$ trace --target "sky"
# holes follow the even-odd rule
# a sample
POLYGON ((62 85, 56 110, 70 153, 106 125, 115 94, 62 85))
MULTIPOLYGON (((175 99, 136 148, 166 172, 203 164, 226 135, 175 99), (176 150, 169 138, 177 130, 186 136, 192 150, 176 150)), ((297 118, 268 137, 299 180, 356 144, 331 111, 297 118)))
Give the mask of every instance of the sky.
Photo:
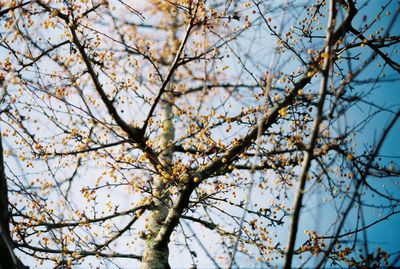
MULTIPOLYGON (((298 243, 307 238, 303 232, 304 228, 314 227, 317 232, 323 232, 329 229, 332 222, 336 217, 334 210, 330 205, 315 207, 324 199, 324 195, 315 194, 305 198, 304 213, 301 218, 299 232, 298 243)), ((400 215, 395 215, 367 230, 367 238, 371 243, 371 248, 378 245, 389 252, 399 251, 400 239, 399 225, 400 215)), ((355 152, 362 152, 366 145, 373 144, 375 139, 379 135, 390 119, 392 113, 382 113, 373 118, 364 130, 355 137, 355 152)), ((379 83, 368 98, 372 102, 381 104, 396 111, 400 104, 400 95, 398 81, 383 83, 379 83)), ((400 156, 400 124, 396 124, 390 133, 381 151, 381 155, 394 156, 400 156)), ((368 179, 380 189, 393 193, 396 197, 400 197, 400 187, 395 181, 399 179, 368 179)), ((193 225, 192 228, 203 240, 205 248, 215 248, 218 244, 217 239, 198 225, 193 225)), ((185 258, 189 255, 180 253, 180 247, 171 250, 171 263, 174 268, 183 265, 187 266, 191 265, 191 260, 185 258)), ((273 43, 269 40, 255 44, 249 44, 252 40, 244 38, 236 49, 245 55, 240 45, 248 49, 262 51, 263 46, 271 47, 273 43)), ((361 105, 352 109, 352 114, 347 119, 350 124, 365 117, 371 111, 361 105)), ((371 3, 360 11, 358 18, 373 13, 380 8, 380 1, 370 1, 371 3)), ((387 77, 398 76, 389 66, 377 67, 382 62, 378 60, 371 67, 371 73, 376 73, 376 68, 381 68, 387 77)), ((371 209, 365 211, 366 219, 366 224, 374 222, 387 212, 375 212, 371 209)), ((276 241, 286 242, 288 226, 284 226, 276 230, 276 241)), ((124 203, 129 195, 114 191, 113 198, 121 204, 128 206, 124 203)), ((199 264, 199 268, 214 267, 203 252, 199 264)), ((383 163, 389 164, 390 160, 394 161, 396 167, 400 167, 399 158, 383 158, 383 163)), ((380 203, 379 197, 366 196, 364 202, 380 203)), ((239 255, 239 262, 245 267, 252 267, 253 263, 247 263, 247 259, 239 255)), ((346 228, 352 228, 357 217, 352 215, 346 223, 346 228)), ((265 200, 271 198, 267 194, 255 193, 256 199, 265 200)), ((124 268, 137 267, 138 262, 128 264, 123 260, 124 268)), ((382 27, 389 22, 384 17, 376 27, 382 27)), ((394 11, 398 4, 394 1, 388 10, 394 11)), ((359 79, 368 79, 369 72, 365 72, 359 79)), ((399 32, 400 24, 397 23, 392 32, 399 32)), ((293 63, 285 61, 286 68, 292 68, 293 63)), ((238 107, 234 107, 230 113, 238 112, 238 107)), ((299 265, 303 262, 296 259, 294 264, 299 265)), ((399 54, 392 56, 399 62, 399 54)), ((375 86, 371 84, 370 88, 366 87, 366 92, 375 86)), ((275 263, 281 266, 281 259, 275 263)), ((256 59, 260 62, 264 62, 264 59, 256 59)), ((240 71, 233 68, 231 72, 240 71)), ((83 181, 81 187, 86 186, 83 181)), ((11 147, 7 143, 5 147, 11 147)), ((79 203, 80 199, 74 202, 79 203)), ((382 203, 387 203, 383 199, 382 203)), ((95 173, 90 175, 94 177, 95 173)))

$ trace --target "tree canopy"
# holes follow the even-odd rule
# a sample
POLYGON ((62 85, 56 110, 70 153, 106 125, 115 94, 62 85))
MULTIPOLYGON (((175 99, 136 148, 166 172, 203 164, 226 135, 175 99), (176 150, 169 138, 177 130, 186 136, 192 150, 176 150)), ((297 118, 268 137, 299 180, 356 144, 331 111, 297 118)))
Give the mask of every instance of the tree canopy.
POLYGON ((388 92, 399 82, 400 67, 398 51, 400 6, 397 1, 311 0, 253 1, 207 0, 20 0, 0 2, 0 121, 0 251, 7 257, 0 261, 0 268, 66 268, 94 266, 100 268, 192 268, 339 267, 369 267, 395 264, 400 258, 398 251, 370 241, 368 232, 399 213, 400 192, 398 186, 400 150, 392 135, 398 133, 400 112, 399 95, 388 92), (388 150, 388 143, 394 143, 393 151, 388 150))

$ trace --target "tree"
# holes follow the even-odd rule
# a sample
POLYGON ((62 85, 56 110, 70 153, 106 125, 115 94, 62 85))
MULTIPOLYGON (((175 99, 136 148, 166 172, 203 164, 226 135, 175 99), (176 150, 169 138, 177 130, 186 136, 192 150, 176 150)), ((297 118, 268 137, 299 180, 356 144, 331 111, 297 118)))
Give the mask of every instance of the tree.
POLYGON ((75 264, 151 268, 170 268, 169 256, 183 251, 181 261, 173 261, 172 266, 181 266, 191 259, 193 267, 211 265, 217 267, 281 266, 288 268, 302 264, 309 266, 378 266, 390 261, 388 250, 372 250, 367 231, 398 213, 399 195, 396 178, 400 173, 396 156, 388 156, 383 150, 400 116, 399 105, 387 102, 379 87, 398 81, 400 68, 396 48, 400 38, 395 30, 398 25, 399 4, 389 0, 381 2, 344 0, 314 1, 225 1, 183 0, 115 1, 114 0, 0 1, 1 35, 0 79, 2 86, 1 134, 5 164, 1 172, 1 228, 6 227, 7 241, 24 264, 32 265, 33 260, 57 268, 69 268, 75 264), (304 218, 313 209, 322 216, 318 230, 310 232, 312 223, 304 218), (373 210, 379 210, 379 215, 368 217, 373 210), (310 227, 301 236, 300 227, 310 227), (319 210, 309 204, 316 200, 319 210))

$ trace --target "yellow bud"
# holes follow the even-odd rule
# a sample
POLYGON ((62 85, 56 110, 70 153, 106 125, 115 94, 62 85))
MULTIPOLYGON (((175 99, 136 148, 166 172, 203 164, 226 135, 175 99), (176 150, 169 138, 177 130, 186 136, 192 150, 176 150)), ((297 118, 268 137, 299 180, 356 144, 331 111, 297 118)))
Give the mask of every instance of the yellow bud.
POLYGON ((283 116, 287 115, 287 112, 286 107, 281 108, 278 112, 280 115, 280 116, 284 117, 283 116))

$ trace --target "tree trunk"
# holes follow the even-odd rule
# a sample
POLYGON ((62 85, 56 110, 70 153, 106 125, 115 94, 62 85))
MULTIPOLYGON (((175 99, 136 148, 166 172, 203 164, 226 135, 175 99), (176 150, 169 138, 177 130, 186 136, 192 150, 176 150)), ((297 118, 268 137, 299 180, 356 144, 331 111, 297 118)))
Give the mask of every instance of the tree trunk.
MULTIPOLYGON (((169 251, 168 246, 168 242, 161 246, 155 239, 163 223, 167 216, 168 212, 169 197, 168 192, 164 192, 167 188, 162 175, 156 175, 153 179, 153 199, 154 207, 151 212, 148 224, 148 232, 146 243, 146 247, 143 255, 141 269, 157 269, 170 268, 168 261, 169 251)), ((174 127, 172 121, 172 107, 170 103, 164 102, 162 110, 162 133, 159 142, 159 147, 161 151, 159 158, 163 166, 167 168, 170 166, 172 159, 173 151, 171 146, 169 145, 174 138, 174 127)))
POLYGON ((168 261, 169 252, 168 245, 164 246, 158 246, 150 241, 148 242, 147 242, 145 251, 142 260, 141 269, 169 269, 170 267, 168 261))

